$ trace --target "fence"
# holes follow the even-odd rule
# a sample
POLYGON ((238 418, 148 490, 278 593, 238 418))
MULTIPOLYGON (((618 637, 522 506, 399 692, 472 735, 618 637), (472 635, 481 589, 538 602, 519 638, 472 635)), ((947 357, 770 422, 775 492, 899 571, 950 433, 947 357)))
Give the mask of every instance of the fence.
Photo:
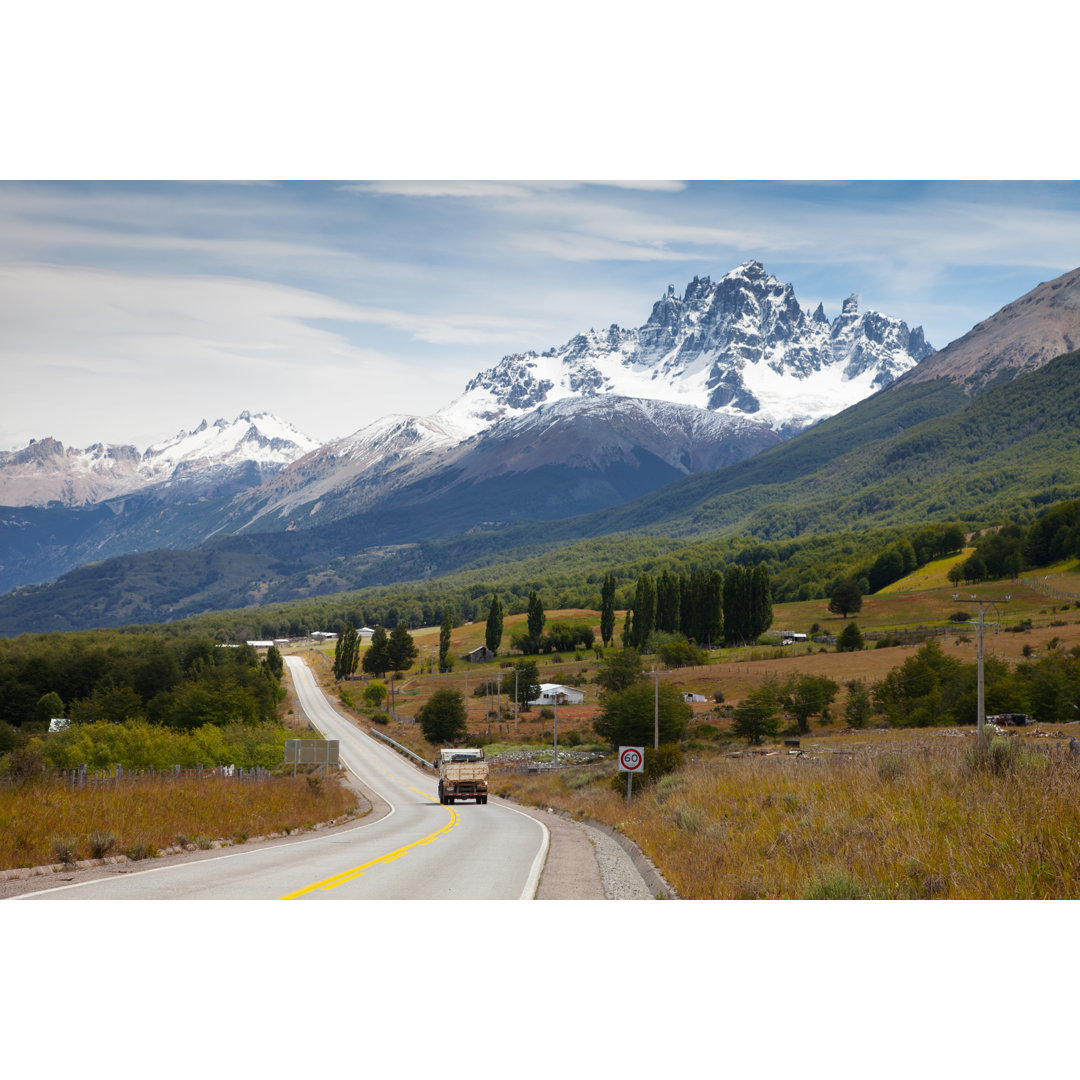
POLYGON ((166 779, 227 780, 237 782, 249 782, 270 779, 271 773, 260 765, 246 770, 234 765, 210 767, 198 766, 190 768, 175 767, 168 770, 159 770, 151 768, 129 769, 117 765, 110 769, 90 770, 85 764, 72 770, 61 770, 58 774, 70 788, 115 786, 124 783, 133 783, 149 779, 166 779))
POLYGON ((1049 576, 1042 579, 1030 578, 1021 578, 1020 583, 1029 589, 1051 598, 1071 603, 1080 601, 1080 597, 1075 593, 1069 593, 1055 588, 1048 584, 1049 576))

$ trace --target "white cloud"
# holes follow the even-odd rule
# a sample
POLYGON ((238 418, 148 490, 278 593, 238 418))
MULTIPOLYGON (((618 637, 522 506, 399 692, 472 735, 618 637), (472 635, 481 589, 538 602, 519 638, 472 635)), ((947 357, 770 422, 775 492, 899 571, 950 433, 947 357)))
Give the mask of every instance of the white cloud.
MULTIPOLYGON (((4 374, 6 404, 0 445, 25 444, 26 438, 53 434, 72 445, 101 440, 149 442, 164 435, 160 415, 181 412, 170 425, 187 426, 214 409, 221 415, 246 408, 270 408, 319 439, 345 434, 388 411, 379 401, 407 386, 416 409, 431 412, 444 402, 443 378, 417 380, 405 360, 350 343, 342 334, 320 326, 322 320, 408 325, 403 313, 366 310, 290 286, 209 276, 152 275, 45 265, 0 267, 0 369, 4 374), (25 431, 26 418, 46 414, 53 431, 25 431)), ((487 332, 450 321, 444 333, 487 332)), ((425 331, 437 335, 435 321, 425 331)))

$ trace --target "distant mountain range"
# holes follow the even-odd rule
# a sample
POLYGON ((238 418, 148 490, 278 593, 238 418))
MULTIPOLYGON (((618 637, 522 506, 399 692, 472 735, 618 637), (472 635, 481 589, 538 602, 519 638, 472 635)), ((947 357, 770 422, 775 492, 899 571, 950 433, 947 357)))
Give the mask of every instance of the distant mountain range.
MULTIPOLYGON (((766 537, 902 519, 906 498, 926 519, 971 514, 962 485, 954 500, 926 491, 955 465, 977 470, 995 446, 956 462, 941 443, 943 417, 980 427, 993 410, 967 414, 1029 368, 1043 367, 1061 344, 1080 339, 1080 271, 1043 284, 935 355, 919 330, 872 312, 859 315, 853 297, 835 320, 802 310, 787 287, 750 262, 714 283, 698 277, 680 298, 670 289, 640 329, 582 333, 561 349, 509 357, 474 379, 461 397, 431 418, 391 417, 284 464, 255 487, 167 504, 148 491, 81 507, 21 507, 0 514, 0 588, 43 579, 90 560, 127 553, 121 558, 0 599, 0 632, 165 619, 206 610, 448 572, 468 561, 521 547, 640 530, 686 536, 743 530, 766 537), (195 550, 136 555, 137 550, 196 545, 195 550)), ((1030 411, 1029 374, 1023 376, 1006 414, 995 413, 990 436, 1020 454, 1053 435, 1030 411), (1020 414, 1029 418, 1024 433, 1011 430, 1020 414)), ((1066 488, 1067 468, 1028 471, 1033 486, 1066 488)), ((1055 367, 1057 404, 1065 407, 1073 367, 1055 367)), ((1009 474, 997 490, 1018 493, 1026 479, 1009 474)))
POLYGON ((283 467, 317 448, 319 444, 272 414, 242 412, 233 422, 220 419, 210 426, 205 420, 191 432, 181 431, 175 437, 153 445, 140 453, 134 446, 95 444, 83 450, 66 448, 53 437, 31 442, 25 449, 0 453, 0 506, 44 506, 54 502, 69 506, 92 504, 152 487, 159 487, 159 498, 173 502, 192 497, 228 494, 256 485, 283 467))

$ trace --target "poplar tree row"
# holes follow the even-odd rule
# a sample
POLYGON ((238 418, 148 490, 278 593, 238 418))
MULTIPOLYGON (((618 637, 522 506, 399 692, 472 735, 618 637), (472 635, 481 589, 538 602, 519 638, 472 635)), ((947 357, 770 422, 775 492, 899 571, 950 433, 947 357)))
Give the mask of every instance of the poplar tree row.
MULTIPOLYGON (((627 612, 622 635, 623 645, 643 650, 654 631, 681 635, 701 646, 710 647, 721 642, 730 645, 756 640, 772 623, 771 585, 768 568, 762 564, 749 570, 735 563, 725 574, 718 570, 697 570, 677 574, 666 570, 656 578, 645 572, 637 579, 633 601, 627 612)), ((610 645, 614 634, 615 576, 609 573, 604 580, 601 593, 601 635, 605 645, 610 645)))

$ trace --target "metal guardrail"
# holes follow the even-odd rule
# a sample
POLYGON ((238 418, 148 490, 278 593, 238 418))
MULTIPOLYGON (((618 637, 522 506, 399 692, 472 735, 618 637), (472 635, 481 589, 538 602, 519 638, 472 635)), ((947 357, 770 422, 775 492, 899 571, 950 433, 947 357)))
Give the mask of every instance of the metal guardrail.
POLYGON ((423 766, 434 770, 435 766, 412 751, 375 728, 369 728, 369 733, 380 738, 391 745, 396 749, 414 759, 423 766))

